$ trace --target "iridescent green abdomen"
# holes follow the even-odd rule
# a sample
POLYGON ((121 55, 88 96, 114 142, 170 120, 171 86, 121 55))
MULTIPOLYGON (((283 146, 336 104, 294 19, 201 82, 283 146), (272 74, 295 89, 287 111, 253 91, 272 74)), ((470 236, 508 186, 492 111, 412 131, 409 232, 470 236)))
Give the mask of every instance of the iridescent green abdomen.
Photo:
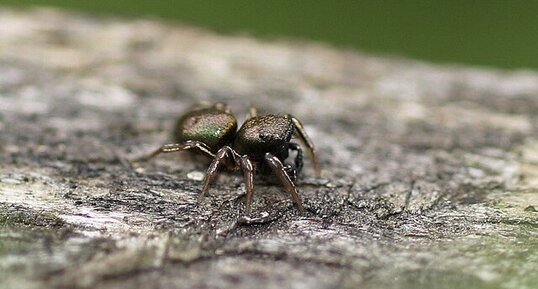
POLYGON ((211 148, 214 153, 220 148, 225 145, 231 144, 233 140, 237 127, 237 120, 232 114, 227 111, 216 106, 212 107, 202 108, 190 111, 184 115, 177 121, 175 131, 175 140, 179 143, 190 140, 193 141, 201 141, 211 148))

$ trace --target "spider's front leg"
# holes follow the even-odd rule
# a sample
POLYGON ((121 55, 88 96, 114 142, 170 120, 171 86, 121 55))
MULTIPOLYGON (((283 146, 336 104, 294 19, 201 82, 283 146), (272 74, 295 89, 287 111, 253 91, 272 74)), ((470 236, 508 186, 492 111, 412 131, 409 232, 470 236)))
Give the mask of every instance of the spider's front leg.
POLYGON ((291 119, 295 128, 294 133, 306 146, 311 157, 314 165, 314 170, 317 177, 321 177, 321 170, 319 160, 316 153, 316 150, 313 143, 308 136, 304 127, 304 126, 298 119, 291 115, 287 115, 287 117, 291 119))
POLYGON ((265 153, 265 160, 268 165, 279 179, 283 185, 285 189, 289 192, 291 196, 293 201, 301 211, 304 211, 300 197, 297 192, 296 188, 294 184, 287 173, 281 161, 277 157, 270 153, 265 153))

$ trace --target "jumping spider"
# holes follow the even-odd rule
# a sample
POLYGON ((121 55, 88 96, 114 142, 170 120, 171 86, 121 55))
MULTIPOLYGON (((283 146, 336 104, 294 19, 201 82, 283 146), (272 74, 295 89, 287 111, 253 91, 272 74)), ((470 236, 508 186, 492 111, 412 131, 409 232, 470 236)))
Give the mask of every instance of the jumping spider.
POLYGON ((320 177, 320 167, 313 143, 307 135, 301 122, 290 114, 280 115, 271 114, 258 116, 256 109, 252 108, 248 117, 241 127, 237 131, 237 121, 226 104, 219 103, 212 105, 200 105, 194 107, 178 119, 174 133, 176 143, 164 145, 150 154, 134 161, 147 161, 162 153, 169 153, 192 149, 196 149, 213 159, 206 173, 201 191, 203 197, 217 175, 218 169, 223 165, 234 171, 239 169, 243 171, 246 184, 246 210, 250 212, 253 194, 253 181, 255 172, 266 174, 271 171, 276 175, 285 188, 290 194, 293 201, 300 210, 302 210, 302 203, 293 182, 303 166, 303 153, 301 147, 296 143, 290 141, 293 136, 297 137, 306 146, 313 161, 316 176, 320 177), (283 164, 288 157, 290 150, 296 152, 293 165, 283 164))

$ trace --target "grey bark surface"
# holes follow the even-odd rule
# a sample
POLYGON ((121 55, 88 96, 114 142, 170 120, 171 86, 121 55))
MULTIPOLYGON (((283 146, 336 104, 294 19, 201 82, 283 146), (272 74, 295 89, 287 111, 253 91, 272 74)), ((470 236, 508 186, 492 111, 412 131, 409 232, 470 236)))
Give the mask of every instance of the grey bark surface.
POLYGON ((87 16, 53 10, 14 10, 0 9, 0 288, 538 288, 538 76, 534 71, 505 71, 428 64, 404 59, 375 57, 313 43, 294 41, 262 41, 243 36, 225 36, 195 28, 149 20, 129 20, 87 16), (183 154, 167 155, 134 167, 125 162, 170 141, 174 121, 191 105, 201 101, 229 103, 241 120, 252 105, 264 112, 291 113, 301 119, 317 147, 322 165, 322 179, 315 178, 309 160, 297 184, 306 212, 300 214, 280 185, 256 180, 252 215, 245 216, 243 179, 240 173, 222 173, 202 203, 197 201, 206 161, 183 154))

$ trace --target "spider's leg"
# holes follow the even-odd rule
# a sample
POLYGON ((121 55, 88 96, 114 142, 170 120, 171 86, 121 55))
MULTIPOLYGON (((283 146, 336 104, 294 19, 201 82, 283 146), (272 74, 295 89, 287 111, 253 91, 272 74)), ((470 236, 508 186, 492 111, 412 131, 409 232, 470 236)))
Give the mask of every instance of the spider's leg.
POLYGON ((213 154, 208 146, 202 142, 198 141, 193 141, 189 140, 182 143, 178 143, 168 144, 164 145, 158 149, 147 155, 130 161, 132 163, 147 161, 157 156, 162 153, 169 153, 192 149, 197 149, 202 152, 209 157, 214 158, 216 154, 213 154))
POLYGON ((297 152, 297 155, 296 155, 294 160, 296 175, 298 175, 301 173, 303 166, 303 151, 301 147, 296 143, 290 142, 289 145, 289 149, 290 149, 297 152))
POLYGON ((217 110, 221 110, 230 113, 231 111, 228 105, 228 104, 220 102, 214 103, 213 103, 206 101, 201 101, 188 107, 187 111, 191 111, 203 108, 216 108, 217 110))
POLYGON ((231 113, 231 111, 228 105, 229 104, 218 102, 220 103, 216 103, 212 106, 219 110, 226 111, 224 112, 231 113))
POLYGON ((240 164, 243 171, 246 184, 245 183, 246 189, 246 210, 247 214, 250 213, 251 209, 253 194, 253 185, 254 169, 252 163, 248 158, 246 155, 240 158, 240 164))
POLYGON ((257 116, 258 114, 257 108, 255 107, 251 107, 248 114, 246 115, 246 119, 249 119, 257 116))
POLYGON ((285 189, 289 192, 291 196, 293 201, 302 212, 303 210, 302 203, 295 186, 286 172, 282 163, 279 159, 270 153, 265 153, 265 160, 268 165, 277 176, 283 185, 285 189))
POLYGON ((251 107, 249 111, 249 114, 250 118, 255 117, 258 115, 258 112, 256 107, 251 107))
POLYGON ((298 119, 291 115, 287 116, 291 118, 295 127, 294 134, 305 144, 312 159, 314 166, 315 173, 317 177, 320 177, 321 173, 321 171, 318 157, 317 157, 314 145, 313 143, 308 136, 305 130, 303 125, 298 119))
POLYGON ((233 155, 232 149, 228 146, 224 146, 218 151, 210 165, 207 171, 204 179, 204 183, 201 192, 201 197, 203 197, 210 185, 214 180, 217 175, 219 167, 224 164, 226 164, 233 155))

